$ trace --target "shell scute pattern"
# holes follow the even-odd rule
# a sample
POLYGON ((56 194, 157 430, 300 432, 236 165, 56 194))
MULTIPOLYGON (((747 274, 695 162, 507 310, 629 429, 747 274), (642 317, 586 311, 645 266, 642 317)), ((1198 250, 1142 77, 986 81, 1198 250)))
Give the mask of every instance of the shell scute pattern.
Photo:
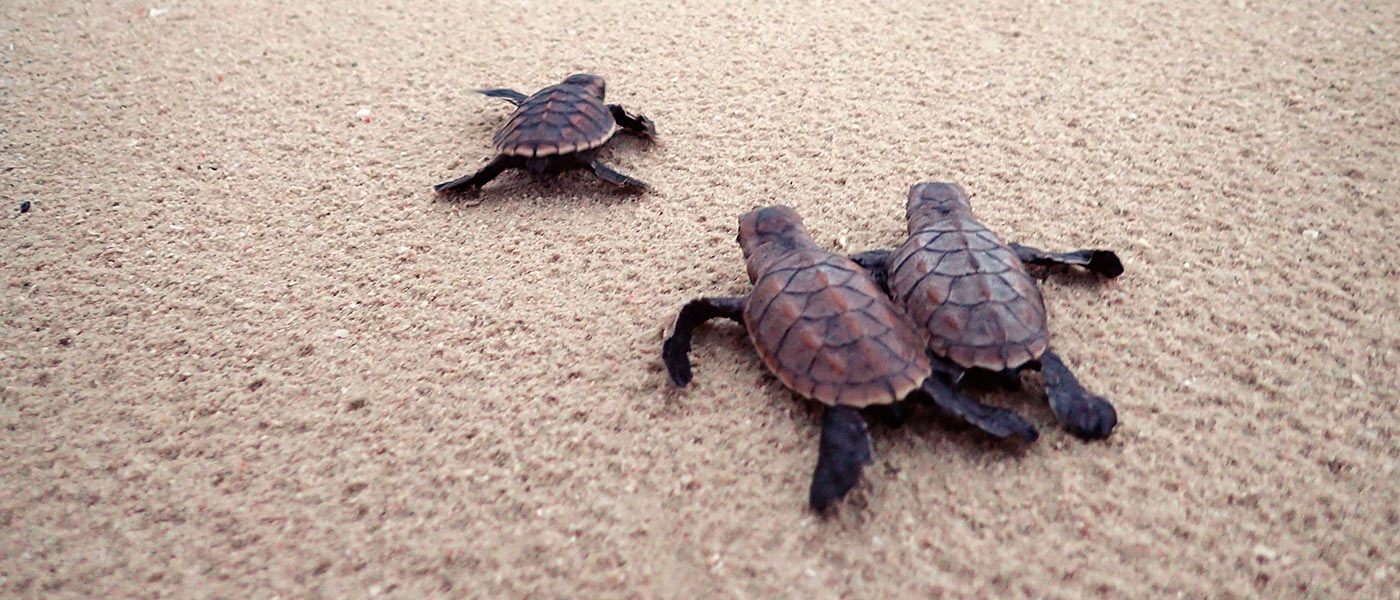
POLYGON ((564 83, 545 88, 524 100, 493 138, 496 149, 501 154, 530 157, 538 157, 572 153, 599 147, 608 141, 617 132, 617 125, 611 111, 589 86, 564 83))
POLYGON ((759 277, 745 305, 745 320, 751 337, 765 363, 783 383, 804 396, 830 405, 841 404, 858 407, 897 401, 917 388, 931 370, 924 351, 925 340, 914 323, 883 294, 871 279, 862 276, 859 266, 845 258, 823 252, 797 252, 770 266, 759 277))
POLYGON ((931 350, 966 368, 978 367, 995 371, 1016 368, 1040 356, 1049 347, 1044 306, 1039 290, 1013 251, 992 232, 971 218, 953 217, 913 234, 891 259, 891 291, 909 307, 911 317, 929 332, 931 350))

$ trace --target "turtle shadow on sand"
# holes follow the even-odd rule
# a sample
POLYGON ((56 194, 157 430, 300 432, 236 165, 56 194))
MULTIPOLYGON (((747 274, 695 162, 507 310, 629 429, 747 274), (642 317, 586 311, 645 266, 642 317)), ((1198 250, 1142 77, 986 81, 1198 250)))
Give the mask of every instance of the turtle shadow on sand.
POLYGON ((432 198, 434 202, 449 207, 474 208, 498 199, 509 199, 546 200, 563 196, 586 202, 608 205, 623 205, 634 204, 644 193, 659 194, 653 189, 643 190, 627 187, 599 186, 590 181, 592 175, 580 172, 562 172, 537 176, 527 173, 507 174, 498 179, 490 188, 468 193, 450 194, 435 193, 432 198))
POLYGON ((648 135, 640 135, 636 134, 624 136, 616 136, 602 148, 609 153, 618 151, 629 152, 636 152, 644 154, 664 149, 666 144, 662 137, 653 129, 648 135))

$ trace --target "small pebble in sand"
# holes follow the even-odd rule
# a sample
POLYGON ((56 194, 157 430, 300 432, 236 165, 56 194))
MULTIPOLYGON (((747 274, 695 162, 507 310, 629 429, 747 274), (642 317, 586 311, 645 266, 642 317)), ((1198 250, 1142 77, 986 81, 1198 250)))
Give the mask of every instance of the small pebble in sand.
POLYGON ((149 18, 153 18, 152 19, 160 17, 168 13, 170 9, 162 8, 151 8, 148 13, 149 18))
POLYGON ((362 120, 368 123, 371 119, 372 112, 370 108, 366 107, 362 107, 357 111, 355 115, 356 119, 362 120))
POLYGON ((338 338, 344 338, 349 336, 349 330, 341 328, 343 329, 338 329, 334 331, 333 335, 338 338))
POLYGON ((1263 544, 1258 544, 1254 546, 1253 551, 1257 559, 1266 562, 1276 559, 1278 556, 1277 552, 1273 549, 1263 544))
POLYGON ((1317 240, 1320 236, 1320 231, 1313 229, 1305 229, 1301 232, 1304 236, 1312 240, 1317 240))
POLYGON ((31 202, 26 200, 21 202, 19 206, 19 212, 22 214, 29 212, 32 206, 31 202))

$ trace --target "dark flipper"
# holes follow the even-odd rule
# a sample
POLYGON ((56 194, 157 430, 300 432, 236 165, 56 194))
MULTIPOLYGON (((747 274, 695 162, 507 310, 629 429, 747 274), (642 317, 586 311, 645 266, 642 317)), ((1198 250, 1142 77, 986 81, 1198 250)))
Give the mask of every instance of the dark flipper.
POLYGON ((812 508, 822 511, 833 502, 841 499, 857 484, 864 466, 872 461, 872 453, 864 419, 858 410, 847 406, 838 405, 830 407, 825 411, 820 439, 819 454, 808 499, 812 508))
POLYGON ((589 165, 597 177, 603 180, 618 186, 630 188, 636 191, 646 191, 650 186, 644 182, 616 172, 597 160, 593 160, 589 165))
POLYGON ((1116 411, 1110 403, 1084 389, 1069 369, 1053 351, 1048 350, 1039 358, 1049 398, 1051 409, 1069 432, 1083 439, 1101 439, 1109 436, 1117 423, 1116 411))
POLYGON ((923 384, 921 389, 938 408, 999 439, 1005 439, 1015 436, 1027 443, 1035 441, 1038 437, 1038 431, 1019 414, 1011 410, 989 406, 968 397, 954 386, 952 374, 956 372, 956 368, 937 357, 933 357, 935 364, 934 372, 923 384))
POLYGON ((1063 253, 1048 253, 1036 248, 1013 243, 1009 244, 1023 263, 1047 266, 1056 265, 1079 266, 1107 278, 1116 278, 1124 272, 1124 268, 1120 260, 1114 252, 1107 250, 1080 250, 1063 253))
POLYGON ((691 301, 683 307, 676 321, 672 335, 663 342, 662 358, 672 382, 679 387, 684 387, 693 379, 688 354, 691 348, 691 341, 693 330, 702 323, 717 317, 727 318, 742 323, 744 298, 734 297, 708 297, 691 301))
POLYGON ((868 271, 871 277, 888 293, 888 260, 892 251, 884 250, 872 250, 849 256, 849 258, 868 271))
POLYGON ((505 99, 515 105, 518 105, 527 98, 527 95, 514 90, 501 88, 503 89, 486 89, 476 90, 480 93, 489 97, 493 97, 505 99))
POLYGON ((502 173, 506 169, 518 166, 518 158, 504 155, 499 155, 475 173, 451 181, 438 184, 433 187, 435 191, 446 194, 457 193, 469 193, 477 191, 484 185, 502 173))
POLYGON ((642 115, 628 111, 620 105, 615 104, 609 106, 615 120, 623 130, 646 139, 655 139, 657 135, 654 123, 648 118, 642 115))

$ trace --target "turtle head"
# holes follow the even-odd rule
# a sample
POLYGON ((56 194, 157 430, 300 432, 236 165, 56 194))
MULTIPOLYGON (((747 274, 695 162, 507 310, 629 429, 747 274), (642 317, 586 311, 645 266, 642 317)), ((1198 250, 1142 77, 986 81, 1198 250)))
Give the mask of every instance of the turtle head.
POLYGON ((588 89, 601 100, 604 98, 605 88, 605 82, 603 78, 599 76, 588 74, 574 74, 564 80, 564 84, 581 86, 588 89))
POLYGON ((911 233, 920 229, 916 224, 924 224, 938 221, 954 215, 970 213, 971 207, 967 194, 959 184, 938 182, 922 182, 911 187, 908 198, 906 215, 911 233))
POLYGON ((751 282, 756 281, 759 274, 773 261, 795 250, 815 246, 799 215, 791 208, 779 205, 755 209, 740 216, 738 240, 743 252, 751 282))

